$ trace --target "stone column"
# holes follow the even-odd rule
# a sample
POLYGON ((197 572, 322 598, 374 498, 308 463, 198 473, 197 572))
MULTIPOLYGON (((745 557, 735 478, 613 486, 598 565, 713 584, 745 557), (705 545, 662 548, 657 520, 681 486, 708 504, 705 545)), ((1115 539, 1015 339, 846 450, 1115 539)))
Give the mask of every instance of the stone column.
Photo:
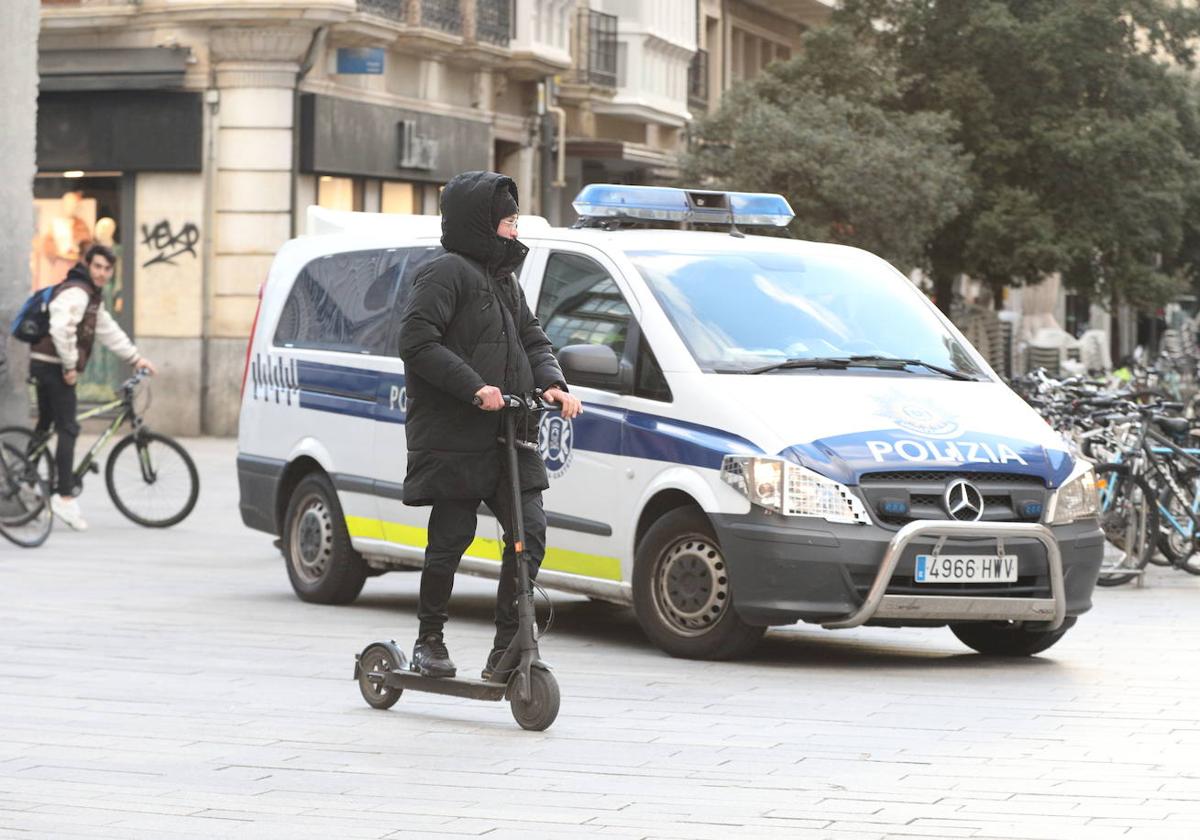
POLYGON ((255 311, 259 286, 265 280, 275 252, 289 238, 291 230, 295 91, 300 65, 314 35, 310 27, 272 26, 212 30, 211 54, 220 101, 215 119, 215 155, 212 229, 214 233, 205 329, 207 352, 204 430, 211 434, 236 434, 240 384, 246 345, 255 311))
POLYGON ((15 312, 30 293, 31 280, 29 264, 31 242, 33 237, 33 179, 36 172, 35 147, 38 78, 37 66, 40 7, 38 0, 14 0, 6 5, 0 28, 4 48, 0 53, 0 102, 4 103, 4 125, 0 133, 0 326, 4 327, 0 339, 0 424, 29 423, 26 384, 28 347, 8 337, 8 327, 15 312))

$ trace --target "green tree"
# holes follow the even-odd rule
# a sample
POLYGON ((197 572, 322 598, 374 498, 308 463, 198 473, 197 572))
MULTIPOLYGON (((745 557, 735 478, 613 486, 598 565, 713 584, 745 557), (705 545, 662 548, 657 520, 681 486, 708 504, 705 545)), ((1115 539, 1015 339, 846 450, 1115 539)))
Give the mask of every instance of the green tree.
POLYGON ((951 139, 956 129, 952 119, 932 112, 903 112, 902 90, 892 69, 868 42, 856 41, 849 29, 825 29, 809 34, 803 55, 789 62, 770 66, 760 77, 726 92, 716 113, 695 125, 691 149, 683 165, 685 181, 732 189, 784 193, 797 213, 791 230, 802 237, 862 246, 907 269, 922 264, 927 241, 969 201, 968 159, 951 139))
POLYGON ((939 306, 948 307, 950 283, 961 272, 1001 285, 1034 281, 1058 271, 1069 286, 1107 301, 1118 296, 1145 307, 1160 303, 1175 292, 1200 250, 1199 142, 1194 86, 1186 72, 1193 67, 1193 38, 1200 34, 1200 12, 1166 0, 846 0, 834 16, 834 26, 854 33, 893 66, 907 113, 941 112, 954 117, 954 139, 970 155, 972 198, 957 216, 940 224, 927 249, 939 306))

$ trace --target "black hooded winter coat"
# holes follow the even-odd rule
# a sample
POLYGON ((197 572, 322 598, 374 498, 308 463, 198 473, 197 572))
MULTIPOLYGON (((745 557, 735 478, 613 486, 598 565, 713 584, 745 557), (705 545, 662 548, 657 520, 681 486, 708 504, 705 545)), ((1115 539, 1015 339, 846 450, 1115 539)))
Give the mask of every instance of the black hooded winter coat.
MULTIPOLYGON (((400 355, 404 362, 408 403, 406 422, 408 461, 402 500, 409 505, 426 505, 440 499, 485 499, 498 490, 504 454, 496 440, 501 433, 501 412, 485 412, 473 404, 474 395, 487 384, 507 393, 525 394, 536 388, 566 387, 549 341, 526 302, 515 275, 529 250, 519 242, 498 237, 492 217, 493 198, 498 190, 509 190, 516 201, 516 185, 510 178, 491 172, 467 172, 452 178, 442 193, 442 244, 447 253, 428 262, 417 274, 401 320, 400 355)), ((519 450, 522 491, 543 490, 549 487, 544 465, 535 451, 519 450)))

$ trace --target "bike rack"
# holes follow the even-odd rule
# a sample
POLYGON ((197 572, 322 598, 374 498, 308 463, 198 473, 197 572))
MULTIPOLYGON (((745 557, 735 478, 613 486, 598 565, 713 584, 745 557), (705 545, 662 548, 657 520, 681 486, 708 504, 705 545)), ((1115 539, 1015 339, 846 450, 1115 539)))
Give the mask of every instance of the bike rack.
POLYGON ((926 520, 910 522, 899 530, 889 543, 875 578, 862 605, 848 617, 823 623, 826 629, 846 629, 860 626, 873 618, 998 621, 1002 620, 1043 622, 1045 630, 1054 630, 1062 625, 1067 610, 1061 554, 1053 533, 1045 525, 1030 523, 993 523, 926 520), (886 592, 903 552, 916 538, 938 538, 932 553, 937 554, 946 540, 953 538, 994 539, 1003 555, 1005 539, 1034 538, 1045 547, 1049 571, 1051 598, 1021 598, 933 595, 887 595, 886 592))

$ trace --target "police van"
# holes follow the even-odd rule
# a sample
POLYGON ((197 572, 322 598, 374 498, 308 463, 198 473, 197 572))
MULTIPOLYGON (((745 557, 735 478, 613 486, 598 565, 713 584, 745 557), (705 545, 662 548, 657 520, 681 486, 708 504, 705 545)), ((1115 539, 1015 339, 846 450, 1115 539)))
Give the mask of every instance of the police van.
MULTIPOLYGON (((1052 646, 1089 607, 1103 552, 1094 471, 997 377, 977 351, 906 277, 883 260, 856 248, 744 232, 787 225, 793 212, 781 196, 591 184, 574 201, 580 220, 568 230, 523 216, 519 237, 530 249, 519 280, 586 412, 573 420, 544 416, 539 447, 549 473, 547 551, 538 580, 557 589, 631 606, 648 638, 671 655, 729 659, 749 652, 767 627, 807 621, 838 629, 862 625, 945 626, 977 652, 1028 656, 1052 646)), ((308 233, 283 245, 261 290, 243 381, 237 465, 244 524, 278 536, 292 588, 305 601, 342 605, 355 599, 369 576, 422 565, 429 508, 402 505, 407 400, 404 367, 397 354, 399 317, 416 271, 441 251, 439 219, 311 210, 308 233)), ((495 577, 502 547, 500 525, 485 515, 459 571, 495 577)))

